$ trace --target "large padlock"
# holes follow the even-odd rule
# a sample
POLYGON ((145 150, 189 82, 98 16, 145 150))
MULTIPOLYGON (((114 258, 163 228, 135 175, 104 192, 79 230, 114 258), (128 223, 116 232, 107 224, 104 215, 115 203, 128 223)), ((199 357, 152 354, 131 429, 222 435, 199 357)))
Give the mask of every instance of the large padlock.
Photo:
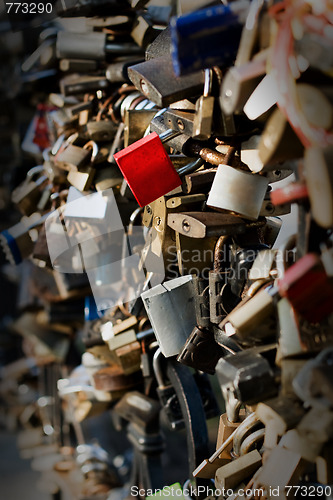
POLYGON ((216 365, 218 361, 223 354, 223 351, 214 339, 214 334, 209 329, 200 327, 195 327, 186 342, 183 348, 177 358, 177 361, 185 365, 209 374, 214 374, 216 365))
POLYGON ((229 386, 237 399, 243 403, 248 404, 254 404, 260 401, 276 395, 278 390, 273 370, 263 355, 248 349, 249 350, 239 352, 233 355, 229 355, 219 360, 216 370, 221 386, 229 386))
MULTIPOLYGON (((114 157, 129 186, 136 198, 140 206, 144 206, 171 191, 181 184, 181 180, 164 148, 160 137, 154 132, 137 141, 121 151, 115 154, 114 157)), ((176 132, 168 132, 166 141, 170 137, 176 132)))
POLYGON ((204 82, 204 72, 197 72, 188 76, 176 77, 174 73, 171 58, 167 56, 155 58, 132 66, 128 69, 128 74, 135 87, 158 106, 163 107, 167 106, 172 103, 184 99, 194 97, 200 93, 204 82))
POLYGON ((182 348, 195 325, 194 291, 192 281, 192 276, 189 275, 176 278, 155 287, 141 294, 144 304, 146 310, 163 354, 166 357, 177 355, 182 348))
POLYGON ((172 59, 173 65, 176 75, 183 75, 214 66, 225 66, 233 62, 237 52, 242 29, 242 20, 244 20, 247 13, 248 5, 244 2, 236 2, 231 6, 214 6, 191 13, 186 14, 177 18, 172 18, 170 24, 171 30, 172 52, 172 59), (221 46, 225 47, 223 51, 219 50, 221 46))
POLYGON ((217 170, 211 189, 207 202, 207 205, 214 208, 231 211, 244 217, 251 220, 256 220, 259 216, 268 186, 268 180, 261 176, 236 169, 227 165, 220 165, 217 170))
POLYGON ((167 223, 171 228, 187 237, 194 238, 202 238, 225 235, 236 234, 242 234, 252 227, 259 227, 264 226, 265 222, 261 221, 250 222, 235 215, 209 212, 184 212, 182 213, 173 213, 168 215, 167 223))

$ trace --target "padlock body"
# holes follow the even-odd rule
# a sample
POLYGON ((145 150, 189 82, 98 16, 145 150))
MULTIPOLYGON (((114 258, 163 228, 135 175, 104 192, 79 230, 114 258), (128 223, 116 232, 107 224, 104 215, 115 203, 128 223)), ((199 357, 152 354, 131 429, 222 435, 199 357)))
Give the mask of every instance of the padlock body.
POLYGON ((268 180, 263 177, 238 170, 227 165, 220 165, 217 170, 207 202, 208 206, 231 211, 236 213, 250 220, 256 220, 259 216, 266 192, 268 184, 268 180))
POLYGON ((142 207, 171 191, 181 184, 181 180, 166 152, 160 139, 157 134, 153 132, 114 155, 115 159, 138 203, 142 207))

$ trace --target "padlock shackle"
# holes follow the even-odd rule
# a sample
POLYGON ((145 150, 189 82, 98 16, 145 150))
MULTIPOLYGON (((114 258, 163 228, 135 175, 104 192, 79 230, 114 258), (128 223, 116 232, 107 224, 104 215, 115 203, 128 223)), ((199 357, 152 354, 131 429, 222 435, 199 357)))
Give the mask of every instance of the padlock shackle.
POLYGON ((169 129, 159 135, 159 137, 161 141, 163 144, 176 137, 182 134, 180 133, 182 132, 171 130, 173 129, 169 129))
POLYGON ((177 172, 180 177, 194 172, 199 168, 205 163, 203 159, 202 161, 202 158, 199 158, 178 169, 177 172))

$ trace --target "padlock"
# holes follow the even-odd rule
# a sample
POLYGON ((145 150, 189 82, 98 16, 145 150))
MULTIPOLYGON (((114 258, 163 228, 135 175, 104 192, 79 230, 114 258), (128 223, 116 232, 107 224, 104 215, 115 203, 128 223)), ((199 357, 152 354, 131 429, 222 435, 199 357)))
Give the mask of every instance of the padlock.
POLYGON ((167 223, 171 228, 180 233, 191 238, 202 238, 225 235, 245 233, 250 227, 259 227, 264 225, 264 221, 252 222, 242 219, 236 215, 226 214, 221 214, 210 212, 185 212, 181 213, 173 213, 168 215, 167 223))
POLYGON ((117 129, 115 125, 112 121, 106 120, 102 120, 98 121, 89 121, 86 126, 88 135, 91 140, 96 142, 111 141, 114 137, 117 129))
POLYGON ((128 76, 137 89, 158 106, 163 107, 167 106, 172 103, 182 99, 194 97, 199 94, 204 83, 204 73, 200 72, 194 73, 189 76, 176 77, 170 78, 170 75, 174 75, 172 63, 170 56, 168 57, 160 57, 145 61, 145 62, 131 66, 128 70, 128 76))
POLYGON ((59 68, 61 72, 68 73, 82 73, 87 74, 92 73, 98 70, 99 64, 97 60, 89 59, 85 60, 81 59, 65 58, 59 59, 59 68))
POLYGON ((216 365, 218 361, 223 354, 223 351, 217 343, 215 342, 213 333, 209 329, 200 327, 195 327, 186 342, 183 348, 177 358, 178 362, 209 374, 214 374, 216 365))
POLYGON ((260 81, 260 79, 264 76, 266 68, 266 63, 265 59, 259 59, 253 61, 247 62, 241 65, 231 67, 226 74, 222 82, 220 93, 220 104, 223 112, 229 115, 242 112, 245 104, 249 97, 260 81))
POLYGON ((120 171, 116 165, 112 165, 102 168, 96 169, 95 175, 93 180, 95 187, 97 191, 104 191, 111 188, 115 188, 118 186, 120 186, 123 180, 123 177, 120 171))
POLYGON ((218 361, 216 370, 221 386, 229 386, 237 399, 243 403, 248 404, 254 404, 260 401, 276 395, 278 388, 275 381, 275 377, 273 371, 264 356, 249 349, 248 350, 239 352, 234 355, 228 355, 218 361))
POLYGON ((84 76, 77 74, 71 74, 66 76, 60 80, 60 87, 61 93, 65 95, 65 96, 76 95, 105 90, 110 86, 110 82, 103 76, 84 75, 84 76))
POLYGON ((275 311, 274 302, 274 298, 279 296, 277 288, 270 286, 266 286, 266 287, 258 291, 254 296, 243 299, 235 309, 231 311, 225 319, 220 323, 219 328, 223 329, 228 337, 231 337, 235 335, 241 339, 246 339, 250 338, 253 331, 255 330, 255 336, 264 337, 269 337, 274 335, 274 330, 267 320, 275 311))
POLYGON ((67 147, 59 152, 55 157, 55 162, 56 166, 63 169, 68 171, 72 171, 76 172, 89 163, 91 156, 91 151, 89 148, 85 148, 79 147, 73 144, 69 143, 67 147))
MULTIPOLYGON (((297 165, 295 159, 288 160, 270 164, 264 164, 259 155, 258 147, 262 137, 258 135, 254 135, 249 139, 242 142, 241 149, 241 157, 243 161, 253 173, 259 173, 268 179, 270 183, 274 183, 284 179, 293 173, 297 165)), ((288 156, 287 152, 285 156, 288 156)))
POLYGON ((242 216, 247 219, 254 220, 258 219, 265 196, 268 184, 268 182, 264 177, 235 169, 227 165, 220 165, 217 170, 211 189, 207 202, 208 206, 215 208, 231 211, 242 216))
POLYGON ((31 237, 31 231, 43 224, 48 215, 41 217, 39 213, 34 213, 28 217, 23 217, 21 221, 12 227, 6 230, 3 230, 0 234, 0 241, 8 261, 14 264, 18 264, 32 253, 34 247, 34 243, 31 237))
POLYGON ((141 296, 146 310, 162 352, 165 357, 173 356, 178 354, 183 346, 192 330, 195 325, 194 293, 191 275, 176 278, 142 293, 141 296))
POLYGON ((216 169, 208 169, 204 170, 185 175, 183 183, 183 189, 185 193, 193 194, 196 193, 206 193, 210 191, 211 185, 216 173, 216 169))
POLYGON ((333 226, 333 181, 331 165, 331 161, 333 150, 332 145, 325 148, 313 147, 305 149, 304 162, 304 172, 306 179, 306 184, 309 195, 312 215, 317 224, 325 228, 329 228, 333 226))
POLYGON ((72 170, 68 172, 67 181, 74 187, 80 191, 88 191, 93 181, 95 174, 95 169, 89 166, 85 167, 81 167, 79 171, 74 171, 72 170))
POLYGON ((107 38, 107 34, 102 32, 93 31, 83 33, 67 31, 59 31, 57 35, 57 42, 56 49, 58 59, 67 58, 72 59, 105 60, 107 54, 128 55, 141 53, 140 48, 133 44, 126 43, 118 44, 110 42, 107 38))
POLYGON ((114 407, 114 411, 122 418, 129 422, 133 423, 141 429, 144 429, 146 433, 154 433, 158 432, 158 423, 160 410, 160 406, 159 402, 137 391, 128 391, 114 407))
POLYGON ((220 489, 228 490, 235 487, 242 481, 252 476, 252 474, 256 472, 262 464, 262 459, 258 450, 253 450, 248 453, 219 468, 216 472, 215 477, 215 486, 220 489))
POLYGON ((33 168, 28 171, 27 176, 24 182, 19 185, 12 193, 12 202, 16 204, 22 214, 29 216, 36 210, 38 202, 42 195, 42 191, 46 186, 48 179, 44 174, 43 176, 44 170, 43 166, 38 166, 33 168))
POLYGON ((192 274, 198 276, 206 276, 212 264, 213 258, 213 252, 216 240, 215 236, 202 239, 200 247, 198 247, 196 240, 186 236, 176 231, 175 246, 176 244, 177 259, 179 271, 181 275, 192 274))
POLYGON ((252 282, 262 279, 268 280, 274 278, 276 274, 276 266, 275 262, 277 257, 277 249, 263 249, 258 252, 250 269, 249 270, 248 279, 252 282))
POLYGON ((261 136, 258 146, 258 155, 264 166, 273 165, 287 160, 301 158, 304 153, 304 148, 298 137, 285 117, 279 109, 277 108, 270 117, 261 136))
MULTIPOLYGON (((220 417, 216 445, 216 449, 219 449, 221 446, 230 436, 237 428, 244 419, 245 417, 245 409, 240 410, 240 403, 236 399, 236 414, 232 420, 229 420, 227 413, 222 414, 220 417)), ((222 452, 219 457, 220 459, 224 459, 226 463, 231 462, 232 458, 231 452, 233 443, 231 442, 222 452)))
POLYGON ((156 113, 156 109, 128 109, 125 111, 124 126, 124 146, 125 148, 143 137, 151 121, 154 117, 156 113))
POLYGON ((142 381, 141 371, 137 371, 131 374, 125 375, 121 367, 115 364, 99 370, 93 375, 95 389, 99 391, 105 391, 110 393, 111 400, 117 400, 127 391, 138 387, 141 385, 142 381))
POLYGON ((329 315, 332 311, 333 303, 333 286, 328 277, 319 256, 313 253, 309 253, 300 259, 286 270, 284 276, 279 280, 278 284, 279 294, 283 297, 287 298, 298 313, 310 322, 318 322, 329 315))
POLYGON ((280 499, 287 500, 288 496, 288 491, 291 491, 293 486, 295 486, 299 483, 302 476, 307 470, 307 462, 301 457, 299 453, 293 451, 285 448, 280 445, 272 449, 263 465, 255 475, 253 479, 252 489, 258 489, 263 488, 267 491, 275 492, 273 494, 278 494, 280 499))
POLYGON ((210 95, 211 91, 212 83, 212 70, 206 68, 205 73, 205 79, 204 90, 203 94, 196 102, 196 107, 194 119, 193 124, 193 133, 192 137, 199 140, 207 140, 211 136, 212 130, 212 125, 214 106, 214 97, 210 95))
POLYGON ((333 123, 333 108, 331 102, 321 90, 316 86, 310 85, 306 83, 298 83, 296 86, 296 93, 300 109, 304 117, 309 124, 317 128, 322 128, 326 130, 330 130, 333 123))
POLYGON ((153 21, 153 20, 149 14, 149 9, 147 12, 142 14, 138 15, 134 23, 133 28, 131 32, 131 36, 138 45, 144 49, 159 35, 161 31, 161 27, 158 27, 153 21))
POLYGON ((242 25, 242 21, 247 14, 248 4, 244 2, 238 2, 229 7, 221 6, 214 6, 181 16, 177 18, 172 18, 170 22, 172 47, 172 59, 173 65, 176 75, 183 75, 214 66, 226 66, 232 62, 236 55, 241 33, 242 25), (223 51, 219 49, 221 46, 225 47, 223 51))
MULTIPOLYGON (((158 135, 154 132, 115 154, 114 157, 129 186, 136 198, 140 206, 144 206, 171 191, 182 183, 168 156, 158 135)), ((169 132, 167 138, 172 136, 175 132, 169 132)))

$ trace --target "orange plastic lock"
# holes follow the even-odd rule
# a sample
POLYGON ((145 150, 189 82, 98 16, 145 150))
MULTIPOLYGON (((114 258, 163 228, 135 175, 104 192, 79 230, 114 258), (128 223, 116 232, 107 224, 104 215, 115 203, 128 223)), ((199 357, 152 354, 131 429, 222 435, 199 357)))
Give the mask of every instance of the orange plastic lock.
POLYGON ((135 197, 141 207, 146 205, 166 194, 181 185, 181 180, 174 167, 157 133, 153 132, 147 136, 137 141, 114 155, 114 157, 123 175, 135 197))

